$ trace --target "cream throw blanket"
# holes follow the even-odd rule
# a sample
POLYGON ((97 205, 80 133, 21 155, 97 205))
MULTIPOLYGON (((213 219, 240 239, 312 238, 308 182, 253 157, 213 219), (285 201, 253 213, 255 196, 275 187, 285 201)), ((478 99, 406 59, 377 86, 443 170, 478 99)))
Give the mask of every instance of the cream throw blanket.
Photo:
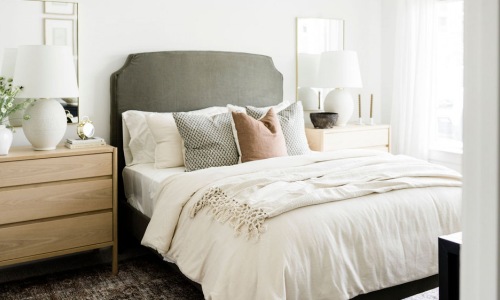
POLYGON ((364 157, 338 157, 332 160, 318 161, 314 164, 265 170, 224 178, 208 189, 192 208, 190 212, 191 217, 195 217, 197 213, 206 207, 216 220, 231 225, 237 234, 244 233, 249 237, 257 237, 265 231, 265 220, 274 217, 291 210, 306 206, 348 199, 362 196, 373 193, 384 193, 392 190, 439 186, 445 186, 456 187, 461 186, 461 175, 454 171, 443 167, 402 155, 396 156, 388 154, 364 157))

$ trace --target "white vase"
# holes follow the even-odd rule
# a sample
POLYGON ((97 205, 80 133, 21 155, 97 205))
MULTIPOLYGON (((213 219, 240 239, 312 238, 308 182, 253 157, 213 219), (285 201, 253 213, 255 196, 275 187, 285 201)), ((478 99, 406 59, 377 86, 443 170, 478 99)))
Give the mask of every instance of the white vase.
POLYGON ((13 139, 13 134, 11 130, 5 127, 7 126, 3 125, 0 125, 0 155, 7 155, 11 146, 13 139))

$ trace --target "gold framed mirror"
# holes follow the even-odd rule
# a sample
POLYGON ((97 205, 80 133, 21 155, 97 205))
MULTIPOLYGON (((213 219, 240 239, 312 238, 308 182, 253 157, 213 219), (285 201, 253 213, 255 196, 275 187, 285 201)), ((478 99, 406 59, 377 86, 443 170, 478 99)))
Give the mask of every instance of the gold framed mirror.
POLYGON ((323 110, 324 90, 318 83, 319 76, 318 72, 321 53, 328 51, 344 50, 344 20, 336 19, 314 18, 297 18, 296 26, 297 40, 296 63, 296 99, 302 102, 305 111, 316 111, 323 110))

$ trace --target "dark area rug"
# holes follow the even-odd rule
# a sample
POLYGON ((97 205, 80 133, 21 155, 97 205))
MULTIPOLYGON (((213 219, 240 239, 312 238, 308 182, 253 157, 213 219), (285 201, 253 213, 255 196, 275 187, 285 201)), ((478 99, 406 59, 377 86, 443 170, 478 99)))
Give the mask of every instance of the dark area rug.
POLYGON ((83 267, 79 269, 24 279, 0 284, 0 299, 6 300, 15 299, 31 299, 35 300, 46 299, 54 300, 65 299, 173 299, 203 299, 203 294, 185 278, 169 266, 158 257, 151 253, 120 262, 118 275, 112 275, 110 264, 83 267))

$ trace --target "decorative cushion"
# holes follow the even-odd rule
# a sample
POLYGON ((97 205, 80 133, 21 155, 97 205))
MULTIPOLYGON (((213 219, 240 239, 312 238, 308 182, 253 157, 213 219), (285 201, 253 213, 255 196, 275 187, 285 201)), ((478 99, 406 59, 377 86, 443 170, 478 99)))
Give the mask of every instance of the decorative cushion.
MULTIPOLYGON (((288 155, 292 156, 297 155, 301 155, 310 153, 310 151, 305 133, 305 129, 302 104, 298 101, 290 105, 277 113, 285 139, 287 148, 288 155)), ((264 108, 258 108, 250 106, 246 107, 247 114, 256 119, 260 119, 268 111, 264 108)))
POLYGON ((241 150, 241 161, 244 162, 269 158, 283 156, 287 156, 287 150, 285 141, 277 115, 271 107, 266 114, 259 120, 256 120, 245 113, 237 112, 232 112, 232 115, 237 133, 239 143, 239 147, 241 150))
POLYGON ((185 165, 186 171, 192 171, 212 167, 224 166, 237 164, 238 160, 238 154, 231 127, 231 117, 230 113, 218 114, 213 116, 197 115, 185 113, 172 113, 180 134, 184 142, 185 152, 185 165))
POLYGON ((125 125, 123 128, 123 143, 126 166, 144 163, 153 163, 155 159, 154 153, 156 144, 146 122, 146 116, 152 112, 137 111, 135 110, 130 110, 122 113, 123 124, 125 125), (126 139, 130 137, 129 141, 126 139))
MULTIPOLYGON (((146 116, 147 124, 156 144, 154 153, 155 161, 155 168, 167 168, 183 166, 184 164, 184 149, 181 137, 178 130, 172 113, 151 113, 146 116)), ((187 114, 205 115, 209 116, 227 112, 227 107, 210 107, 208 108, 187 112, 187 114)))
MULTIPOLYGON (((231 118, 231 124, 233 136, 236 144, 239 158, 238 163, 241 163, 241 151, 238 139, 237 131, 235 126, 234 119, 235 118, 231 118)), ((236 106, 231 104, 227 104, 228 111, 231 113, 233 112, 242 113, 246 114, 246 110, 245 107, 236 106)))
MULTIPOLYGON (((238 152, 239 158, 238 164, 239 163, 241 163, 241 150, 239 144, 236 128, 235 127, 233 118, 231 118, 231 123, 234 137, 238 152)), ((273 106, 263 107, 262 109, 266 111, 267 111, 272 107, 276 113, 284 109, 290 105, 290 103, 286 102, 282 102, 278 104, 273 106)), ((229 104, 227 104, 227 108, 229 112, 238 112, 247 114, 246 113, 246 109, 245 107, 229 104)))

